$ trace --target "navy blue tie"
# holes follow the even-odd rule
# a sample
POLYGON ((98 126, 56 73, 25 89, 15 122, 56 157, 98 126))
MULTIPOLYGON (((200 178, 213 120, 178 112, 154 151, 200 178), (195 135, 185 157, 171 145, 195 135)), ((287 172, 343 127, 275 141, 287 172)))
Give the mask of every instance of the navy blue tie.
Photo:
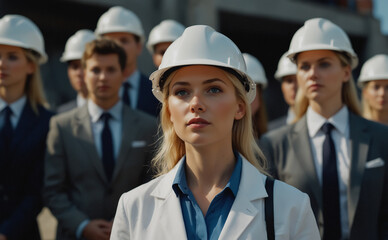
POLYGON ((331 131, 335 128, 331 123, 326 123, 322 126, 322 130, 325 134, 325 139, 323 145, 323 160, 322 164, 323 169, 322 174, 322 185, 323 207, 324 229, 323 240, 336 240, 341 238, 341 227, 340 214, 339 191, 339 186, 337 166, 335 146, 331 136, 331 131))
POLYGON ((12 111, 10 107, 8 106, 7 106, 3 109, 4 117, 4 122, 1 131, 1 139, 3 142, 5 157, 9 157, 8 155, 10 150, 11 140, 12 142, 13 131, 13 127, 11 123, 11 119, 12 111))
POLYGON ((123 85, 123 93, 122 100, 124 103, 130 107, 131 107, 131 103, 129 94, 129 90, 131 87, 131 85, 127 82, 125 82, 121 85, 123 85))
POLYGON ((110 113, 103 113, 100 119, 104 121, 104 125, 103 130, 101 134, 102 150, 102 159, 104 167, 105 172, 108 180, 111 181, 115 163, 114 158, 113 144, 112 135, 109 125, 109 119, 112 117, 110 113))

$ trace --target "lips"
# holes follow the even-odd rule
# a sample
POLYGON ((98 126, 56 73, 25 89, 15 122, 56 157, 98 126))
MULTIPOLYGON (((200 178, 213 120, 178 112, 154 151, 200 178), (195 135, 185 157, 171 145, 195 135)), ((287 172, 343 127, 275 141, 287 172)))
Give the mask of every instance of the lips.
POLYGON ((200 118, 194 118, 190 120, 187 124, 188 125, 197 125, 204 126, 210 124, 209 122, 204 119, 200 118))

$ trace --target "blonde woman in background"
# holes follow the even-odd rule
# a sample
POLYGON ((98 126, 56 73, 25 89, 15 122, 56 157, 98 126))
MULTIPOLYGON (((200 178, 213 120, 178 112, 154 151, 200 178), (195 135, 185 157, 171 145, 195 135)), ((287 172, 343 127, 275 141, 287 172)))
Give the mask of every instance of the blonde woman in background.
MULTIPOLYGON (((123 195, 120 200, 113 225, 111 239, 115 240, 134 239, 267 239, 266 223, 264 219, 264 202, 268 195, 263 184, 267 178, 265 170, 266 164, 264 158, 256 159, 261 153, 253 138, 250 105, 256 94, 254 82, 247 76, 245 64, 240 51, 230 39, 207 26, 197 25, 188 28, 167 50, 160 66, 150 77, 153 83, 153 92, 159 101, 163 104, 161 112, 161 127, 163 131, 163 137, 154 163, 159 172, 159 177, 123 195)), ((274 194, 274 228, 276 239, 319 239, 319 233, 312 213, 307 195, 279 181, 275 181, 274 194)))
POLYGON ((368 119, 388 125, 388 55, 380 54, 369 59, 362 67, 360 76, 358 80, 358 84, 362 91, 362 104, 363 116, 368 119))
POLYGON ((46 103, 43 93, 39 69, 39 64, 46 62, 47 58, 44 48, 44 42, 42 34, 35 24, 27 18, 19 15, 5 15, 0 20, 0 155, 0 240, 6 240, 40 239, 36 218, 42 207, 41 191, 43 178, 43 162, 46 143, 46 138, 52 113, 45 109, 46 103))
POLYGON ((357 65, 358 59, 345 32, 337 25, 326 19, 315 18, 307 21, 293 36, 287 56, 297 63, 297 77, 299 88, 296 99, 296 123, 271 132, 263 137, 260 143, 269 161, 273 164, 274 174, 277 178, 296 187, 310 196, 312 206, 323 240, 348 239, 352 240, 361 239, 388 239, 388 172, 387 167, 388 147, 388 127, 367 120, 361 117, 352 71, 357 65))
POLYGON ((242 53, 246 64, 247 69, 247 73, 256 84, 256 98, 252 101, 251 105, 252 123, 254 131, 254 135, 256 139, 259 139, 263 134, 267 132, 267 116, 266 107, 263 96, 263 91, 267 84, 267 80, 264 69, 262 65, 258 59, 251 55, 247 53, 242 53))

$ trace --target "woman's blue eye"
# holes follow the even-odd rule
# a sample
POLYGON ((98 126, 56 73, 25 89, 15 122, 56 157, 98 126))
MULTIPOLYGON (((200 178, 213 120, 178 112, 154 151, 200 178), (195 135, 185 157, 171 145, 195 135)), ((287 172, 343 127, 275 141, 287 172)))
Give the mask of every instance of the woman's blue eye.
POLYGON ((218 93, 222 91, 220 89, 216 87, 213 87, 209 89, 209 92, 212 93, 218 93))
POLYGON ((182 96, 187 95, 187 91, 185 90, 179 90, 175 92, 175 95, 178 96, 182 96))
POLYGON ((311 67, 310 66, 306 64, 302 64, 304 65, 299 66, 299 69, 307 71, 305 70, 307 70, 311 67))
POLYGON ((328 62, 322 62, 318 65, 320 65, 320 67, 325 68, 327 68, 331 66, 332 65, 328 62))

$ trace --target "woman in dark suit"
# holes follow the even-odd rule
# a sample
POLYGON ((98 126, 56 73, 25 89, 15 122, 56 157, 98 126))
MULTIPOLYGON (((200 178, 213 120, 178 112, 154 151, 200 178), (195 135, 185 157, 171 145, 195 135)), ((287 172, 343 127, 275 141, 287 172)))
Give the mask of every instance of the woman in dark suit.
POLYGON ((49 120, 52 114, 43 107, 46 103, 43 95, 42 86, 39 70, 39 64, 44 63, 47 59, 44 49, 44 41, 41 33, 34 23, 22 16, 16 15, 7 15, 0 19, 0 154, 0 240, 27 239, 40 239, 36 218, 42 207, 41 193, 43 170, 43 163, 45 148, 45 142, 49 124, 49 120))
POLYGON ((313 210, 323 239, 388 239, 388 172, 387 168, 388 148, 388 127, 361 118, 352 71, 357 65, 358 59, 345 32, 338 26, 326 19, 317 18, 306 21, 303 27, 296 32, 291 42, 288 57, 297 63, 297 77, 299 88, 296 100, 296 123, 271 132, 260 139, 260 144, 269 161, 273 163, 273 174, 278 178, 292 185, 309 194, 313 210))

